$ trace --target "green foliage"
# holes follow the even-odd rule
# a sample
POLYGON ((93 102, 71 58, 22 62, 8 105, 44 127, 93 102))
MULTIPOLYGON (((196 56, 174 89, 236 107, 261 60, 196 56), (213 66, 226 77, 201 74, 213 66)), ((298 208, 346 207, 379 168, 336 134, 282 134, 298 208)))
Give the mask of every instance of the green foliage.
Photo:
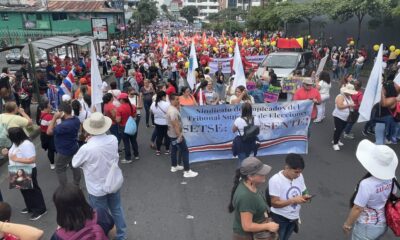
POLYGON ((133 17, 140 27, 143 25, 147 26, 151 24, 157 17, 159 13, 157 7, 157 2, 156 2, 152 0, 140 0, 137 6, 137 9, 134 11, 132 19, 133 17))
POLYGON ((166 4, 162 4, 164 5, 161 5, 161 10, 165 13, 169 12, 168 11, 168 8, 166 4))
POLYGON ((244 31, 245 27, 245 24, 240 23, 236 21, 228 20, 220 22, 215 22, 203 25, 203 28, 221 32, 224 30, 228 32, 240 32, 244 31))
POLYGON ((199 15, 199 11, 197 7, 193 6, 184 6, 180 11, 180 15, 186 19, 187 19, 189 23, 193 23, 194 19, 194 17, 199 15))

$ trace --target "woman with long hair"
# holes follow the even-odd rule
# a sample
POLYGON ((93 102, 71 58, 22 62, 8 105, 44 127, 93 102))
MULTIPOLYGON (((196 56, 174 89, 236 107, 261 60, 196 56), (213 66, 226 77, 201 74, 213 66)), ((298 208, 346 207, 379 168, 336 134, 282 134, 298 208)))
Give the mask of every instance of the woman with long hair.
POLYGON ((102 234, 104 238, 114 239, 116 232, 114 222, 110 214, 104 208, 94 209, 88 204, 82 191, 78 186, 71 184, 65 184, 67 185, 62 185, 57 188, 53 195, 53 201, 55 205, 57 213, 57 217, 56 220, 59 227, 52 236, 50 240, 58 240, 69 239, 74 236, 74 239, 80 239, 84 237, 93 237, 91 231, 80 231, 83 229, 95 225, 100 226, 104 234, 102 234))
POLYGON ((233 143, 233 155, 238 157, 239 160, 238 167, 240 167, 242 161, 252 153, 256 156, 258 147, 257 141, 259 141, 257 137, 250 139, 243 140, 245 126, 254 125, 259 127, 261 125, 260 121, 258 117, 254 117, 252 113, 252 105, 246 102, 242 104, 242 112, 240 117, 236 118, 233 124, 232 129, 233 132, 236 133, 236 136, 233 143))
POLYGON ((156 154, 158 157, 161 153, 160 151, 163 140, 164 140, 166 149, 165 154, 169 154, 169 138, 167 134, 168 128, 168 126, 166 116, 167 111, 170 105, 170 103, 166 101, 166 93, 163 91, 159 91, 157 94, 156 100, 152 104, 150 109, 151 111, 154 116, 154 120, 156 129, 155 130, 157 134, 156 141, 156 154))
POLYGON ((187 86, 183 86, 181 90, 182 94, 183 95, 179 96, 179 102, 181 106, 197 106, 197 104, 196 100, 192 94, 190 88, 187 86))
POLYGON ((132 105, 129 99, 129 95, 125 93, 121 93, 118 98, 120 102, 120 106, 118 108, 116 112, 116 122, 119 123, 119 133, 124 143, 125 155, 125 159, 121 160, 121 163, 132 163, 131 154, 131 146, 132 148, 135 160, 139 160, 139 153, 137 141, 137 132, 133 135, 125 134, 124 130, 129 117, 136 119, 136 106, 132 105))
POLYGON ((263 234, 265 239, 276 239, 276 233, 280 227, 277 223, 268 220, 268 206, 262 194, 258 189, 266 180, 266 175, 271 171, 271 167, 262 163, 261 161, 254 157, 248 157, 243 162, 242 166, 236 170, 236 174, 234 180, 234 185, 231 192, 230 202, 228 208, 229 213, 234 213, 233 232, 232 240, 252 240, 257 238, 257 234, 263 234))
POLYGON ((254 98, 250 95, 248 93, 245 87, 241 85, 237 87, 236 87, 235 91, 235 95, 232 95, 230 98, 230 104, 233 104, 246 103, 244 102, 254 104, 254 98))
POLYGON ((147 128, 151 126, 149 125, 150 117, 150 107, 152 103, 152 98, 155 92, 155 91, 152 85, 148 79, 145 79, 143 83, 144 83, 143 87, 140 90, 140 96, 143 101, 143 106, 145 110, 146 114, 146 126, 147 128))
POLYGON ((113 95, 110 93, 106 93, 103 97, 103 114, 108 117, 112 120, 112 124, 110 128, 110 133, 116 137, 118 141, 118 145, 120 143, 121 139, 118 129, 118 124, 116 121, 116 107, 113 103, 113 95))
POLYGON ((20 212, 25 214, 28 213, 32 214, 29 220, 38 220, 41 216, 47 212, 46 206, 44 200, 42 192, 38 184, 37 178, 36 157, 36 152, 34 144, 30 140, 24 131, 21 127, 13 127, 8 129, 8 135, 12 143, 12 145, 10 149, 5 148, 1 151, 3 155, 8 155, 9 159, 9 166, 19 166, 28 167, 32 168, 31 178, 32 182, 32 189, 20 189, 21 193, 23 196, 26 207, 20 212))

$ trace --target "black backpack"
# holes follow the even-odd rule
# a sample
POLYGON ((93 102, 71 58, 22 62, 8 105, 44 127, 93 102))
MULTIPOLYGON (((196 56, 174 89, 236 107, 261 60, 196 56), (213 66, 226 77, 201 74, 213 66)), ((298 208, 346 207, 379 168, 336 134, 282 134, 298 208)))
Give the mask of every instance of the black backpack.
POLYGON ((244 132, 242 136, 242 140, 246 142, 251 141, 255 141, 260 132, 260 127, 255 125, 254 124, 254 117, 251 118, 246 120, 247 119, 243 118, 246 122, 247 124, 248 125, 244 127, 244 132))

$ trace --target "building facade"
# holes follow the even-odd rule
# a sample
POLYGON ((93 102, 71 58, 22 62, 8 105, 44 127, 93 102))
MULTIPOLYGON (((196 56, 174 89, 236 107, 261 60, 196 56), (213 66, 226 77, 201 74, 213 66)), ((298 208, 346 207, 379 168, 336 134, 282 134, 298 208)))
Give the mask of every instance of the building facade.
POLYGON ((207 17, 209 14, 214 13, 218 13, 220 1, 218 0, 184 0, 183 2, 183 6, 194 6, 198 8, 199 10, 199 15, 202 17, 207 17))

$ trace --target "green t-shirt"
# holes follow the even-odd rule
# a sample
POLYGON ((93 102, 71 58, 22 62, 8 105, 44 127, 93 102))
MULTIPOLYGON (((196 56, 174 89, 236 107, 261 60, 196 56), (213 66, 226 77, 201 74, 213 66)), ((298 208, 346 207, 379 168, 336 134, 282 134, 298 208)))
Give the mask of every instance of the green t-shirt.
POLYGON ((267 209, 267 205, 265 200, 260 192, 255 193, 251 191, 244 185, 243 181, 241 181, 238 186, 234 194, 233 199, 233 205, 235 209, 234 212, 233 231, 238 234, 243 235, 247 235, 247 233, 243 231, 241 222, 240 213, 243 212, 249 212, 253 214, 253 222, 260 223, 266 219, 264 214, 267 209))

